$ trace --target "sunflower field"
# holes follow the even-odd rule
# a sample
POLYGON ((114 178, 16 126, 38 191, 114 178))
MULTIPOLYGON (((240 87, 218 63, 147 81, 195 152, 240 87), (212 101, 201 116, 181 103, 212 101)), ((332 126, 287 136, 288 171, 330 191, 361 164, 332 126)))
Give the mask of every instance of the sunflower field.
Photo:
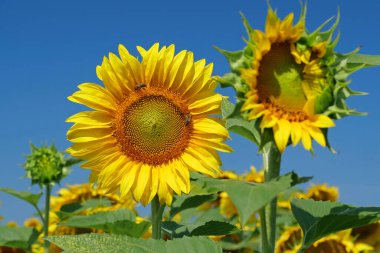
MULTIPOLYGON (((4 40, 5 58, 20 54, 12 47, 21 42, 20 50, 44 52, 50 61, 41 60, 45 69, 40 68, 38 56, 31 62, 27 53, 18 65, 4 64, 5 78, 14 66, 20 66, 10 80, 28 80, 18 86, 17 105, 3 104, 13 114, 3 114, 4 160, 12 158, 8 154, 19 141, 24 149, 17 171, 24 176, 15 180, 9 178, 15 175, 4 170, 0 179, 0 252, 59 253, 183 253, 374 253, 380 251, 380 203, 363 194, 353 202, 364 203, 365 197, 370 205, 351 205, 350 194, 360 192, 361 187, 379 198, 378 173, 366 168, 366 164, 377 165, 379 135, 375 125, 370 129, 352 127, 342 135, 340 122, 367 121, 367 114, 352 108, 349 98, 364 104, 367 93, 355 90, 351 87, 366 77, 365 68, 380 66, 380 49, 372 55, 349 40, 366 40, 359 36, 344 37, 345 29, 340 30, 341 21, 352 29, 362 20, 351 16, 353 10, 375 11, 376 3, 372 2, 373 10, 364 3, 356 3, 345 13, 347 3, 342 3, 343 8, 331 13, 328 2, 286 4, 273 0, 214 4, 197 2, 198 6, 180 7, 173 2, 135 4, 132 10, 119 1, 121 8, 99 1, 80 3, 45 3, 43 9, 28 3, 0 2, 0 22, 11 25, 3 28, 8 37, 4 40), (209 43, 208 36, 219 32, 218 28, 206 31, 203 25, 217 26, 218 21, 203 17, 221 15, 224 37, 215 38, 209 48, 220 57, 215 64, 205 57, 192 45, 209 43), (348 146, 358 146, 362 153, 351 154, 352 159, 343 166, 356 168, 343 171, 335 160, 340 154, 334 135, 340 136, 348 146), (129 15, 141 15, 132 22, 127 22, 124 29, 138 38, 140 43, 119 36, 123 29, 112 30, 107 20, 127 20, 129 15), (329 164, 324 170, 309 169, 303 157, 310 157, 316 166, 328 156, 329 164), (240 8, 241 27, 229 23, 231 11, 228 6, 240 8), (319 17, 309 25, 308 14, 320 12, 336 15, 328 20, 319 17), (65 46, 81 48, 76 53, 64 58, 65 46), (69 90, 66 94, 60 94, 60 79, 69 90), (41 86, 33 83, 45 83, 49 76, 54 80, 51 85, 41 86), (223 46, 226 39, 234 41, 227 51, 223 46), (45 137, 54 133, 53 144, 47 144, 45 137), (113 36, 106 44, 102 37, 110 32, 113 36), (96 78, 86 75, 87 67, 96 73, 96 78), (296 156, 289 160, 291 149, 297 150, 296 156), (184 48, 186 38, 191 41, 189 50, 184 48), (318 174, 323 172, 328 173, 322 182, 318 174), (97 43, 102 44, 102 50, 93 51, 97 43), (342 40, 350 50, 342 51, 342 40), (36 110, 36 105, 42 105, 45 111, 36 110), (34 79, 31 74, 37 72, 40 79, 34 79), (357 183, 344 185, 345 179, 357 183), (313 5, 327 8, 313 10, 313 5), (15 115, 23 120, 13 122, 15 115), (94 55, 96 60, 83 58, 94 55), (55 66, 61 66, 61 72, 55 70, 55 66)), ((371 24, 363 24, 376 42, 377 27, 380 23, 377 16, 357 14, 374 19, 371 24)), ((4 102, 12 100, 4 96, 4 102)))

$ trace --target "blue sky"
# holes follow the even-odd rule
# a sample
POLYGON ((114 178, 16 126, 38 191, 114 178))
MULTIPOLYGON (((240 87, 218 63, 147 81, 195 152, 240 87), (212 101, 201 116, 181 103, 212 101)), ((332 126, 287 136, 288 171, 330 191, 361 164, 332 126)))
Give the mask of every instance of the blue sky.
MULTIPOLYGON (((221 75, 229 71, 227 61, 211 46, 215 45, 228 50, 237 50, 245 46, 242 38, 246 35, 238 12, 243 11, 253 27, 263 29, 266 13, 266 0, 245 0, 171 1, 27 1, 1 0, 0 5, 0 73, 1 77, 0 108, 1 121, 0 128, 0 187, 12 187, 18 190, 38 191, 38 187, 30 187, 30 182, 24 178, 24 171, 21 166, 29 152, 29 141, 35 144, 54 143, 63 151, 71 144, 65 139, 69 124, 64 122, 67 117, 83 109, 80 105, 69 102, 66 98, 75 91, 78 84, 85 82, 98 82, 95 73, 95 68, 109 52, 117 52, 118 43, 123 44, 136 56, 135 46, 150 47, 155 41, 163 45, 176 44, 176 50, 188 49, 194 52, 197 59, 206 58, 208 62, 214 62, 214 74, 221 75)), ((326 149, 319 148, 316 143, 314 156, 300 148, 288 148, 284 154, 282 172, 294 170, 304 176, 314 175, 313 183, 327 182, 340 188, 342 202, 358 205, 380 205, 380 189, 379 185, 380 171, 377 158, 380 153, 380 113, 378 103, 380 99, 380 69, 370 68, 352 75, 351 88, 369 92, 369 96, 351 98, 349 103, 353 108, 370 113, 365 117, 352 117, 338 121, 336 127, 330 131, 330 140, 338 154, 334 155, 326 149)), ((380 54, 378 27, 380 23, 379 15, 380 1, 362 0, 359 5, 357 1, 329 0, 308 0, 307 28, 312 31, 327 19, 335 15, 339 5, 341 13, 340 31, 342 36, 336 50, 343 52, 348 52, 361 45, 363 54, 380 54)), ((261 168, 261 159, 255 146, 243 138, 233 134, 230 144, 236 152, 222 155, 224 169, 233 169, 239 172, 249 169, 251 164, 261 168)), ((33 209, 22 202, 0 193, 0 214, 7 220, 22 221, 33 213, 33 209)), ((271 0, 271 4, 277 11, 282 18, 289 12, 299 13, 300 9, 298 1, 271 0)), ((61 183, 63 185, 87 182, 88 171, 75 167, 73 173, 61 183)), ((233 98, 232 90, 220 88, 220 92, 233 98)))

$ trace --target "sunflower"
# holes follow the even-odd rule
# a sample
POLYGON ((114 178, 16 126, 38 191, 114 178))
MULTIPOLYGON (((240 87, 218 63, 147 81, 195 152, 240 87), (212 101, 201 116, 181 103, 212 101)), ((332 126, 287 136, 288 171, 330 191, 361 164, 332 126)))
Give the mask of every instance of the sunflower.
POLYGON ((108 58, 104 58, 102 65, 97 67, 98 78, 103 81, 105 87, 90 83, 85 83, 78 86, 80 90, 69 97, 71 101, 85 105, 95 110, 81 112, 70 117, 67 121, 75 123, 67 133, 67 138, 75 144, 67 150, 71 155, 86 160, 82 167, 92 170, 91 178, 101 188, 111 192, 119 192, 123 197, 131 191, 135 200, 147 205, 157 194, 161 203, 171 204, 173 194, 189 193, 190 187, 189 171, 195 171, 214 176, 220 171, 220 160, 216 150, 227 152, 233 151, 224 142, 229 135, 221 120, 215 117, 220 111, 222 96, 214 92, 217 84, 211 77, 213 64, 205 65, 205 60, 194 61, 193 52, 183 51, 174 56, 174 45, 160 48, 157 42, 148 50, 137 47, 142 58, 141 62, 131 55, 123 45, 118 46, 121 59, 111 53, 108 58))
POLYGON ((242 77, 247 83, 250 89, 246 94, 246 100, 241 109, 248 112, 248 120, 261 118, 260 128, 272 128, 276 144, 281 152, 285 150, 290 137, 293 145, 297 145, 301 140, 306 150, 312 150, 311 138, 315 140, 322 146, 326 146, 326 141, 321 128, 329 128, 334 126, 334 122, 326 115, 315 113, 315 98, 323 92, 328 86, 327 78, 328 74, 323 61, 326 51, 326 43, 320 43, 307 47, 300 47, 297 43, 305 31, 305 23, 303 18, 293 27, 293 13, 289 14, 284 20, 280 20, 272 9, 268 11, 265 33, 259 30, 253 30, 250 34, 252 42, 251 46, 254 55, 251 67, 241 71, 242 77))
POLYGON ((330 187, 326 184, 321 184, 319 185, 312 185, 312 186, 308 188, 307 192, 305 193, 296 194, 296 197, 300 198, 311 199, 318 201, 330 201, 334 202, 338 200, 339 196, 339 191, 337 187, 330 187))
POLYGON ((358 242, 364 243, 368 244, 372 246, 377 250, 380 250, 380 222, 375 222, 377 223, 370 224, 362 227, 354 228, 352 229, 351 234, 352 236, 356 238, 358 242))
POLYGON ((30 218, 24 221, 24 227, 28 227, 36 229, 38 232, 42 231, 43 225, 41 221, 38 219, 33 217, 31 218, 30 218))
MULTIPOLYGON (((374 248, 371 246, 360 242, 356 242, 355 238, 350 235, 351 230, 345 230, 325 237, 312 244, 309 248, 304 251, 306 253, 328 253, 332 252, 341 253, 355 253, 368 252, 374 248)), ((302 241, 302 229, 298 226, 293 226, 287 228, 282 234, 278 240, 276 246, 275 253, 297 253, 301 247, 302 241)))
POLYGON ((254 165, 250 167, 250 172, 245 175, 244 175, 243 179, 248 182, 260 183, 264 183, 264 170, 257 171, 254 165))
MULTIPOLYGON (((361 95, 365 93, 353 91, 347 87, 350 82, 346 80, 350 73, 369 65, 360 62, 350 63, 349 59, 358 51, 343 55, 333 51, 339 38, 333 39, 334 33, 339 21, 339 16, 329 30, 321 32, 328 21, 311 33, 305 29, 305 8, 298 21, 294 23, 294 14, 291 13, 281 20, 273 9, 269 8, 264 31, 253 29, 243 17, 249 36, 246 47, 242 50, 231 52, 219 49, 229 61, 232 72, 218 79, 222 86, 232 86, 237 93, 238 101, 233 114, 239 112, 246 120, 256 120, 255 127, 262 132, 266 130, 273 134, 274 141, 281 152, 285 150, 288 144, 295 146, 301 142, 306 150, 312 151, 312 141, 314 140, 322 146, 327 146, 331 149, 327 137, 328 129, 335 126, 333 119, 337 119, 351 115, 364 115, 348 108, 344 100, 353 95, 361 95)), ((266 140, 256 140, 261 143, 266 140)))

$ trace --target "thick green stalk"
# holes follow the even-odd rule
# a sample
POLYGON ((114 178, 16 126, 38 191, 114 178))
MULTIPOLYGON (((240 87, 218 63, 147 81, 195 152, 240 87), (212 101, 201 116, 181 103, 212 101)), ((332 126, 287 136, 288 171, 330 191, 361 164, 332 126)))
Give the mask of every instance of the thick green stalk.
POLYGON ((269 253, 269 248, 268 241, 266 223, 265 210, 266 209, 262 208, 259 213, 260 217, 260 226, 261 244, 261 252, 264 253, 269 253))
MULTIPOLYGON (((44 227, 44 235, 46 238, 49 234, 49 220, 50 204, 51 186, 52 185, 48 184, 46 186, 45 206, 45 210, 44 227)), ((44 243, 44 251, 45 253, 49 253, 50 243, 49 241, 45 240, 44 243)))
POLYGON ((152 238, 157 240, 161 239, 161 232, 162 218, 163 212, 165 208, 165 204, 160 204, 158 196, 156 195, 152 201, 151 203, 151 207, 152 227, 152 238))
MULTIPOLYGON (((265 181, 268 182, 280 175, 281 154, 276 145, 274 141, 267 143, 263 148, 263 165, 265 172, 265 181)), ((269 252, 273 253, 275 248, 276 234, 276 229, 277 207, 277 198, 274 198, 265 208, 266 223, 268 242, 269 252)))

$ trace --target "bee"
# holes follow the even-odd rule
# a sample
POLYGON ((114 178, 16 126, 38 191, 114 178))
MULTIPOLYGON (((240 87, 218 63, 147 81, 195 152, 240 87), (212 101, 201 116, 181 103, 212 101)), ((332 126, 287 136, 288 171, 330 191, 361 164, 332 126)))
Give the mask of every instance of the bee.
POLYGON ((134 90, 141 90, 139 89, 147 87, 146 84, 142 83, 141 83, 139 84, 137 84, 134 88, 134 90))
POLYGON ((185 125, 188 126, 190 124, 191 120, 191 114, 189 113, 185 115, 185 125))

